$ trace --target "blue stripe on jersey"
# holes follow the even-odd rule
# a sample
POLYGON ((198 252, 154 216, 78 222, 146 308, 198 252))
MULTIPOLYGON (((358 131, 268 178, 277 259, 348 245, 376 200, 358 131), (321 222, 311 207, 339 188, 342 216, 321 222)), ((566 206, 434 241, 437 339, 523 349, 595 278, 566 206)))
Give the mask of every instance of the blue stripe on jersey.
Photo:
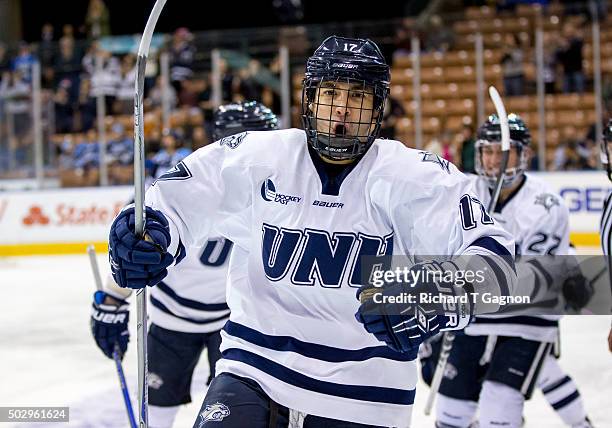
POLYGON ((172 288, 162 281, 157 286, 158 289, 174 300, 182 306, 192 309, 204 311, 216 311, 229 310, 229 306, 225 303, 209 304, 201 303, 201 302, 185 298, 178 295, 172 288))
POLYGON ((386 346, 381 346, 371 347, 353 350, 338 348, 302 341, 289 336, 274 336, 265 334, 230 320, 226 324, 223 329, 228 334, 259 346, 277 351, 294 352, 306 357, 329 362, 364 361, 373 358, 384 358, 397 361, 411 361, 415 359, 417 355, 417 350, 407 353, 399 353, 386 346))
POLYGON ((222 320, 229 317, 229 313, 226 313, 223 315, 215 318, 203 320, 198 320, 186 317, 179 316, 166 307, 163 303, 156 299, 152 295, 150 298, 151 304, 160 310, 174 317, 182 320, 188 322, 199 325, 209 324, 218 321, 222 320))
POLYGON ((577 390, 565 398, 555 403, 551 404, 553 408, 553 409, 558 410, 566 406, 581 396, 577 390))
MULTIPOLYGON (((511 261, 513 258, 510 252, 502 245, 494 239, 488 236, 484 236, 479 238, 475 241, 470 244, 470 247, 477 246, 488 250, 500 256, 507 256, 511 261)), ((513 262, 511 267, 514 268, 513 262)))
POLYGON ((478 317, 472 322, 480 324, 521 324, 530 326, 547 327, 554 327, 558 326, 558 320, 548 320, 546 319, 528 316, 513 316, 515 317, 493 318, 486 318, 478 317))
MULTIPOLYGON (((506 275, 502 269, 495 261, 492 257, 482 256, 483 260, 490 266, 494 273, 499 287, 501 296, 510 296, 511 294, 506 279, 506 275)), ((514 269, 514 266, 511 267, 514 269)))
POLYGON ((535 259, 531 259, 526 262, 535 268, 545 279, 547 284, 547 288, 551 288, 550 287, 553 283, 553 278, 548 272, 541 262, 535 259))
POLYGON ((311 378, 251 352, 240 349, 232 348, 222 351, 222 357, 229 360, 239 361, 254 367, 288 384, 304 389, 323 394, 357 400, 404 405, 413 405, 415 396, 415 389, 407 390, 365 385, 348 385, 319 380, 311 378))

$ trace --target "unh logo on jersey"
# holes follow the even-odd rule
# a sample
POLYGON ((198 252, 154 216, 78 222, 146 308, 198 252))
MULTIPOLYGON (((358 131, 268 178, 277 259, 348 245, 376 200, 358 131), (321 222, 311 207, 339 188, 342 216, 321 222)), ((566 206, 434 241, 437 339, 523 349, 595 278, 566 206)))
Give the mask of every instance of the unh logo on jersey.
POLYGON ((278 227, 264 223, 262 227, 262 259, 265 275, 270 281, 277 282, 287 277, 292 284, 300 286, 312 286, 316 284, 326 288, 340 288, 342 283, 347 283, 352 287, 359 287, 363 285, 362 276, 362 268, 369 271, 369 267, 362 267, 362 258, 366 256, 375 256, 391 255, 393 251, 393 234, 382 237, 350 232, 338 232, 331 234, 326 230, 307 229, 303 230, 278 227))
POLYGON ((226 417, 230 415, 230 411, 228 407, 221 403, 217 402, 211 405, 206 405, 205 409, 199 414, 201 419, 199 424, 199 428, 203 426, 205 422, 209 421, 220 422, 226 417))
POLYGON ((548 193, 542 193, 544 194, 537 195, 535 201, 535 205, 539 204, 543 206, 546 210, 548 213, 552 207, 560 205, 559 201, 558 200, 555 196, 555 195, 548 193))
POLYGON ((271 179, 267 179, 262 183, 261 190, 261 195, 264 200, 270 202, 274 202, 286 205, 290 202, 300 203, 301 198, 296 196, 281 194, 276 192, 276 188, 274 184, 271 179))

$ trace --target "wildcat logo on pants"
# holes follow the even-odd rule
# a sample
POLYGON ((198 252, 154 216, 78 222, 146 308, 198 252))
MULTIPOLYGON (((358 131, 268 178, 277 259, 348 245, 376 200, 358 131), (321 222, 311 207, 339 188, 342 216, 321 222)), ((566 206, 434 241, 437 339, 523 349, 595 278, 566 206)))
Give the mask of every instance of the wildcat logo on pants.
POLYGON ((224 418, 230 415, 230 411, 228 407, 221 403, 217 402, 211 405, 206 405, 205 409, 199 415, 201 419, 199 424, 199 428, 203 427, 205 422, 209 421, 218 422, 222 421, 224 418))

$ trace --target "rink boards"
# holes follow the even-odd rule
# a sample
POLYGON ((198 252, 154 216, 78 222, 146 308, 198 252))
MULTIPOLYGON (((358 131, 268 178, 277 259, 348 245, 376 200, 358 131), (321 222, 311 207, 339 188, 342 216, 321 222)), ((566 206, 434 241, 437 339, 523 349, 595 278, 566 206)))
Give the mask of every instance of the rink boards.
MULTIPOLYGON (((57 189, 37 191, 11 191, 0 193, 0 256, 54 254, 72 254, 84 252, 87 244, 94 243, 99 251, 105 251, 109 227, 115 215, 131 197, 133 189, 130 185, 100 188, 57 189)), ((534 173, 546 181, 564 197, 570 211, 570 226, 572 243, 579 247, 599 247, 599 222, 605 197, 611 188, 610 183, 602 171, 590 172, 566 172, 534 173)))

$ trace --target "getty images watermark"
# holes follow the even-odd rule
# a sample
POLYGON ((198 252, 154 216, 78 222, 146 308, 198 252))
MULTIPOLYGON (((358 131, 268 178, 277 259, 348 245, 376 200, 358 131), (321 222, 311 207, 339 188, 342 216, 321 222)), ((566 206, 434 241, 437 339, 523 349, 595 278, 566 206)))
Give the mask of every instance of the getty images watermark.
POLYGON ((375 304, 445 304, 450 305, 467 304, 470 299, 473 304, 480 302, 488 304, 496 304, 501 306, 513 304, 531 304, 531 297, 526 295, 513 295, 509 296, 499 295, 489 292, 481 292, 473 291, 477 286, 485 283, 487 276, 486 269, 468 270, 459 269, 453 270, 446 270, 414 269, 404 266, 389 270, 373 270, 370 283, 375 287, 381 288, 390 285, 405 284, 409 287, 425 282, 430 283, 450 285, 457 287, 463 287, 469 284, 471 287, 465 289, 466 293, 455 295, 444 293, 431 293, 421 292, 417 294, 408 291, 392 295, 385 295, 381 293, 375 293, 372 297, 375 304))

